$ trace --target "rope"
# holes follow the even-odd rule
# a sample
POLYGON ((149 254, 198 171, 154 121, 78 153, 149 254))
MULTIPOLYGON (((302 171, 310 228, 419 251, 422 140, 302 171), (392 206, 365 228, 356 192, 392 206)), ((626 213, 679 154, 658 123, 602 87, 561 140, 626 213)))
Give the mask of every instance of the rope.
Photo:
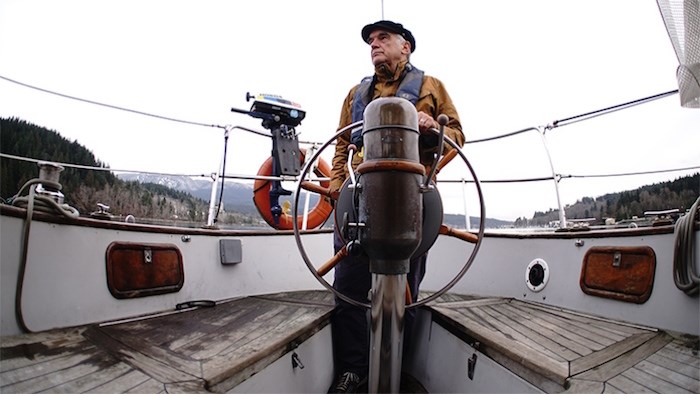
POLYGON ((36 186, 37 184, 57 190, 61 190, 62 185, 57 182, 35 178, 26 182, 22 187, 17 194, 8 200, 11 205, 26 208, 27 214, 23 227, 22 238, 22 246, 16 286, 15 303, 15 314, 21 330, 26 333, 32 332, 27 326, 22 313, 22 303, 23 287, 27 263, 27 258, 29 247, 29 235, 34 211, 53 213, 57 213, 70 218, 74 218, 79 216, 79 212, 74 208, 66 204, 58 204, 52 199, 46 196, 36 194, 36 186), (21 196, 22 192, 29 187, 29 192, 28 196, 21 196))
POLYGON ((694 252, 694 231, 695 221, 699 220, 698 215, 700 203, 700 196, 692 206, 687 214, 679 218, 676 224, 676 234, 673 265, 673 274, 676 287, 690 296, 697 296, 700 292, 700 277, 695 269, 693 260, 694 252))
MULTIPOLYGON (((49 197, 35 194, 32 199, 32 193, 28 196, 21 196, 24 190, 29 187, 36 184, 41 184, 55 189, 60 190, 62 186, 56 182, 36 178, 26 182, 15 196, 14 196, 7 201, 14 206, 25 208, 29 207, 31 202, 34 211, 37 211, 49 213, 57 213, 69 218, 75 218, 79 216, 79 213, 77 209, 67 204, 59 204, 49 197)), ((31 220, 31 216, 27 219, 31 220)))

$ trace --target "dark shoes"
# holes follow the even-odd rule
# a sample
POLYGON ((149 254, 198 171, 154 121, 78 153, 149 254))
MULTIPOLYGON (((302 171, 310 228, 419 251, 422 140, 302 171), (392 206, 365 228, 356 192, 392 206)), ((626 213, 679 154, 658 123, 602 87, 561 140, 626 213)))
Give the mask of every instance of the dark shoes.
POLYGON ((358 387, 362 382, 362 380, 358 374, 351 372, 345 372, 338 376, 333 384, 327 393, 357 393, 358 387))

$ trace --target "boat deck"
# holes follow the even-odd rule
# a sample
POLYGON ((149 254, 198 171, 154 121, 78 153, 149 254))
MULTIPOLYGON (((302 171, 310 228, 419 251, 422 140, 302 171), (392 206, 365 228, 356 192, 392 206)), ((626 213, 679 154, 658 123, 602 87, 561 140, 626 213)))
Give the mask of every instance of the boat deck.
POLYGON ((446 294, 430 307, 433 312, 433 320, 480 351, 543 391, 553 393, 565 391, 580 392, 616 393, 621 392, 700 393, 700 364, 698 337, 668 333, 653 328, 637 326, 581 314, 535 303, 503 298, 483 298, 446 294))
MULTIPOLYGON (((226 391, 263 369, 328 325, 333 306, 332 293, 325 291, 306 291, 262 296, 252 296, 219 303, 214 307, 202 307, 141 319, 2 338, 0 358, 0 391, 4 393, 25 392, 119 392, 226 391)), ((430 306, 434 321, 514 373, 546 392, 653 392, 700 393, 700 361, 697 337, 676 335, 651 328, 630 325, 518 300, 446 294, 430 306)))
POLYGON ((83 392, 115 393, 120 392, 151 393, 207 391, 222 392, 230 389, 278 359, 328 324, 333 307, 333 301, 331 292, 282 293, 268 296, 252 296, 220 303, 213 307, 203 307, 156 317, 107 325, 99 325, 3 338, 1 352, 0 393, 23 393, 47 391, 72 393, 83 392))

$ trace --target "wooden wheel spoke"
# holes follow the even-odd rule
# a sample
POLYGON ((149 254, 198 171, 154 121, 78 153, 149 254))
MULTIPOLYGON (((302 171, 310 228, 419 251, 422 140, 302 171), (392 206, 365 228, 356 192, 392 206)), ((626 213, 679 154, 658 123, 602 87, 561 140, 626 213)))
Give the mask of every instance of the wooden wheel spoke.
POLYGON ((439 234, 451 236, 462 240, 468 242, 473 243, 477 243, 479 239, 478 236, 470 232, 463 230, 458 230, 450 227, 444 224, 440 226, 439 234))

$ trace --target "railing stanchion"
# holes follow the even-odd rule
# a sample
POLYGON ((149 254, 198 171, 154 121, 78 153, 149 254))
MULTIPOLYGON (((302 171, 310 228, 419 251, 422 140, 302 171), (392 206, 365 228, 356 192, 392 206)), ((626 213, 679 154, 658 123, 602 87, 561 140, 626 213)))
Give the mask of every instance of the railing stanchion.
POLYGON ((562 205, 558 185, 559 180, 555 171, 553 163, 546 139, 545 134, 546 131, 552 128, 552 126, 538 126, 537 129, 541 137, 544 148, 547 155, 550 166, 551 171, 556 193, 557 201, 559 212, 560 228, 565 229, 567 225, 565 212, 562 205))
POLYGON ((470 219, 469 216, 467 208, 466 181, 463 177, 461 180, 462 185, 463 201, 465 220, 465 228, 467 231, 471 231, 470 219))

